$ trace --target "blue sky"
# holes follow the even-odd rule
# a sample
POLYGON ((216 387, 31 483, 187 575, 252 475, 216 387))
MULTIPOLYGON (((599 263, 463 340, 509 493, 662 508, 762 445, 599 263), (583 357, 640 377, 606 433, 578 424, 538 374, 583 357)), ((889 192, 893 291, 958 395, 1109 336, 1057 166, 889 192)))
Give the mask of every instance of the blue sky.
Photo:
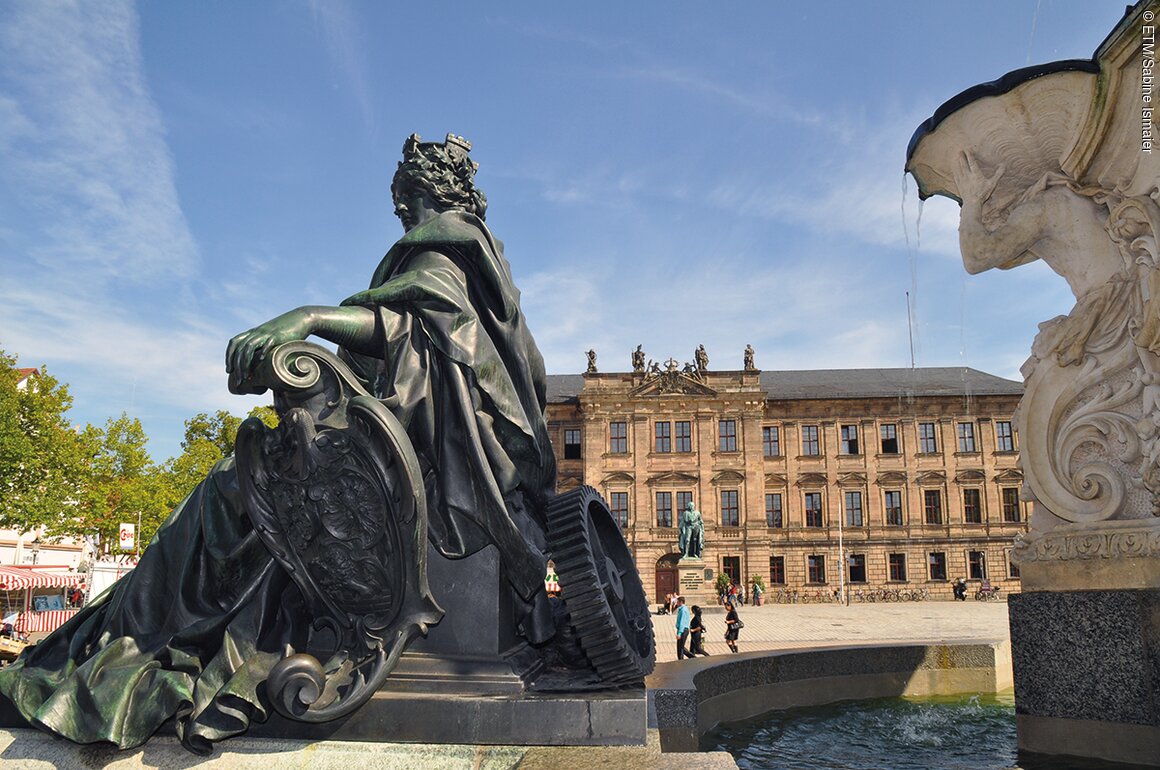
POLYGON ((72 388, 74 422, 100 424, 125 410, 143 421, 158 459, 177 453, 184 420, 196 412, 226 409, 242 415, 262 399, 233 396, 227 390, 222 357, 228 337, 295 306, 334 303, 365 286, 380 257, 400 234, 388 189, 404 138, 415 131, 430 141, 453 131, 472 140, 492 230, 502 239, 549 374, 582 372, 587 348, 595 348, 601 370, 625 370, 637 343, 653 358, 686 360, 704 343, 713 369, 740 368, 747 342, 763 370, 909 366, 906 292, 913 303, 915 360, 919 366, 965 365, 1017 380, 1038 323, 1071 309, 1067 284, 1041 264, 974 277, 963 273, 957 250, 957 205, 937 198, 919 206, 913 182, 903 177, 904 151, 914 128, 955 92, 1029 64, 1089 56, 1122 15, 1124 0, 1011 0, 984 2, 482 3, 264 2, 60 2, 16 0, 0 7, 0 345, 27 366, 45 365, 72 388))

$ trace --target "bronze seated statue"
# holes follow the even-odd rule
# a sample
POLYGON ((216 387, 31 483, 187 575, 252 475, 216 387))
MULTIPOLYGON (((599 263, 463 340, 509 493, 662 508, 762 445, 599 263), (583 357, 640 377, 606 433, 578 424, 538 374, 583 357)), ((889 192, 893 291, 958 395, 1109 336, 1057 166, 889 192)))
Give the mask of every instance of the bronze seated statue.
POLYGON ((444 143, 424 143, 413 134, 391 185, 405 234, 386 254, 367 288, 334 307, 301 307, 233 338, 226 353, 232 392, 272 392, 281 423, 272 430, 253 418, 241 426, 234 456, 224 459, 162 525, 136 569, 0 674, 0 692, 29 723, 78 742, 110 741, 124 749, 141 744, 171 717, 184 744, 199 753, 277 712, 289 718, 315 722, 336 719, 358 708, 384 683, 409 644, 441 621, 444 613, 427 577, 428 545, 440 559, 463 560, 492 545, 498 553, 503 584, 481 582, 472 590, 505 593, 524 652, 520 674, 529 690, 637 686, 653 668, 654 652, 648 605, 623 536, 600 496, 587 486, 556 496, 554 459, 544 420, 545 380, 542 358, 525 324, 501 244, 484 225, 486 206, 466 140, 450 135, 444 143), (546 595, 544 577, 549 557, 557 567, 564 602, 546 595), (305 340, 314 335, 339 345, 338 355, 305 340))

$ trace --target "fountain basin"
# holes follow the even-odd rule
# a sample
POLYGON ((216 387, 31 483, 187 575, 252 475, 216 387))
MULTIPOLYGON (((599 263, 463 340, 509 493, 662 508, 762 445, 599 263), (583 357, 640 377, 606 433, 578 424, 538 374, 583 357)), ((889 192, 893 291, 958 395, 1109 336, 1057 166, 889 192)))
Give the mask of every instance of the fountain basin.
POLYGON ((959 643, 942 641, 930 643, 855 645, 755 652, 660 664, 647 681, 649 727, 659 731, 662 752, 697 751, 702 737, 720 723, 747 719, 772 710, 832 703, 839 701, 897 696, 945 695, 1000 692, 1013 686, 1009 640, 972 641, 959 643))

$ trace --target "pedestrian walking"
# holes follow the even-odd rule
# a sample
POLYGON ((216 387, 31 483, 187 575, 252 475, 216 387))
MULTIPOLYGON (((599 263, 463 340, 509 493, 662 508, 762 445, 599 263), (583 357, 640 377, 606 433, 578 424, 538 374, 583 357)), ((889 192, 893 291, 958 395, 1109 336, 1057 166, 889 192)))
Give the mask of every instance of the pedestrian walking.
POLYGON ((688 649, 686 644, 690 634, 691 622, 691 614, 689 608, 685 606, 685 599, 682 595, 677 598, 676 622, 677 646, 677 659, 680 660, 685 657, 694 658, 693 652, 688 649))
POLYGON ((692 605, 692 612, 690 630, 690 646, 693 656, 698 655, 709 656, 710 654, 704 649, 703 642, 703 638, 704 630, 702 618, 702 609, 697 605, 692 605))
POLYGON ((739 630, 744 626, 738 615, 735 606, 731 601, 726 601, 725 606, 727 611, 725 620, 727 628, 725 634, 725 640, 730 649, 734 653, 738 653, 737 641, 739 637, 739 630))

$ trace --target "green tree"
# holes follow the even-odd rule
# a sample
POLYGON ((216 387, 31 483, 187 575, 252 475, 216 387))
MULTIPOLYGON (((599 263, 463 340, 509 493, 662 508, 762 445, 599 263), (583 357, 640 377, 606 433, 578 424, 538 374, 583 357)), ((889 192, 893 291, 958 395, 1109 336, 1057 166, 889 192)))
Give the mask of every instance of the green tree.
POLYGON ((191 447, 203 442, 215 446, 221 458, 232 453, 238 429, 243 420, 223 410, 219 410, 212 416, 206 413, 200 413, 185 421, 185 432, 182 444, 183 450, 189 451, 191 447))
MULTIPOLYGON (((208 474, 216 463, 232 453, 242 419, 220 409, 213 415, 199 413, 185 422, 185 433, 182 442, 182 453, 165 464, 164 472, 168 507, 175 508, 208 474)), ((270 406, 259 406, 250 411, 249 416, 260 419, 271 428, 277 424, 277 414, 270 406)))
POLYGON ((101 552, 115 553, 119 550, 118 533, 120 523, 140 524, 137 532, 138 548, 143 549, 169 513, 167 485, 164 473, 155 465, 146 449, 147 437, 139 420, 124 413, 118 418, 109 420, 104 430, 90 429, 95 449, 93 456, 91 482, 77 534, 98 534, 101 552))
POLYGON ((72 403, 68 388, 42 367, 19 387, 20 374, 16 358, 0 349, 0 526, 26 532, 43 527, 47 536, 60 535, 76 517, 78 505, 84 496, 89 477, 89 459, 91 452, 87 434, 76 431, 65 416, 72 403))

